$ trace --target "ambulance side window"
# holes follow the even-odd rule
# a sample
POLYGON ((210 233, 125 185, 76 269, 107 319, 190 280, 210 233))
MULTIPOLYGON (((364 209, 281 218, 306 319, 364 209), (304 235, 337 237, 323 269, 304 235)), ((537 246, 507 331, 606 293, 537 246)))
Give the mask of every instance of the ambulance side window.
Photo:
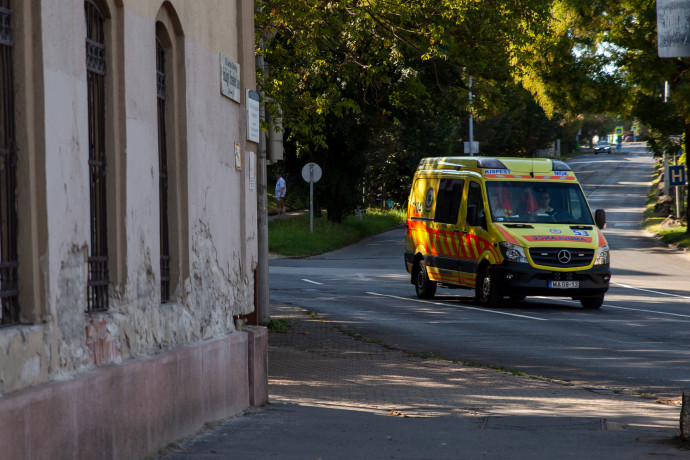
POLYGON ((483 198, 480 184, 476 182, 472 181, 469 185, 468 199, 467 206, 476 206, 481 220, 481 226, 485 229, 487 229, 486 217, 485 215, 483 198))
POLYGON ((464 180, 458 179, 441 179, 437 196, 436 204, 436 208, 434 220, 437 222, 449 224, 455 224, 457 223, 464 182, 464 180))

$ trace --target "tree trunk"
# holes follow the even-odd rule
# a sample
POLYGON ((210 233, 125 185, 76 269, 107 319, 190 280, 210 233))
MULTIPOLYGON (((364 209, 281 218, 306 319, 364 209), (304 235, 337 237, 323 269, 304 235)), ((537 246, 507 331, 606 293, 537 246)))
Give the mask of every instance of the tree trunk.
POLYGON ((681 439, 684 441, 690 441, 690 391, 683 391, 682 396, 682 402, 680 416, 680 423, 681 439))

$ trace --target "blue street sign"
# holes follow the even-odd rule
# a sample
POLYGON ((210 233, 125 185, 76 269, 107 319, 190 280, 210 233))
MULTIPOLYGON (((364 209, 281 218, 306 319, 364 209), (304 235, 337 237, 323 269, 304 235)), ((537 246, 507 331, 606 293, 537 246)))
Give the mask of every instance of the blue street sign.
POLYGON ((668 166, 669 180, 669 186, 681 186, 685 185, 686 180, 685 175, 685 166, 681 165, 674 166, 668 166))

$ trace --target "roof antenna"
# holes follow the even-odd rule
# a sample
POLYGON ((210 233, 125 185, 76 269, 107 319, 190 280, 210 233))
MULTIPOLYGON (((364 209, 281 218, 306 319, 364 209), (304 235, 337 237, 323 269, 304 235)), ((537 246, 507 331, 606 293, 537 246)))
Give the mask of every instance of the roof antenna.
POLYGON ((533 151, 531 165, 530 177, 533 179, 534 179, 534 153, 533 151))

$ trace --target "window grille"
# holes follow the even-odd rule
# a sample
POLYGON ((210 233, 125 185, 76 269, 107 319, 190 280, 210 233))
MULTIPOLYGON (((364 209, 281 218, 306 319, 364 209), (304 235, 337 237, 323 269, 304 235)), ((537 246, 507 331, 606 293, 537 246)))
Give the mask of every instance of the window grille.
POLYGON ((108 309, 108 284, 109 280, 107 240, 106 187, 105 138, 105 41, 104 18, 92 0, 85 0, 86 26, 86 52, 87 74, 89 153, 88 161, 90 174, 90 253, 88 259, 89 276, 88 281, 88 300, 87 311, 103 311, 108 309))
POLYGON ((15 143, 13 65, 12 52, 13 48, 12 13, 10 0, 0 0, 0 303, 0 327, 19 323, 18 284, 17 227, 18 221, 16 203, 16 186, 17 148, 15 143))
POLYGON ((166 133, 165 110, 166 84, 165 63, 165 51, 159 39, 156 39, 157 96, 158 106, 159 185, 160 239, 161 302, 165 303, 169 301, 170 282, 170 261, 168 215, 168 179, 166 133))

